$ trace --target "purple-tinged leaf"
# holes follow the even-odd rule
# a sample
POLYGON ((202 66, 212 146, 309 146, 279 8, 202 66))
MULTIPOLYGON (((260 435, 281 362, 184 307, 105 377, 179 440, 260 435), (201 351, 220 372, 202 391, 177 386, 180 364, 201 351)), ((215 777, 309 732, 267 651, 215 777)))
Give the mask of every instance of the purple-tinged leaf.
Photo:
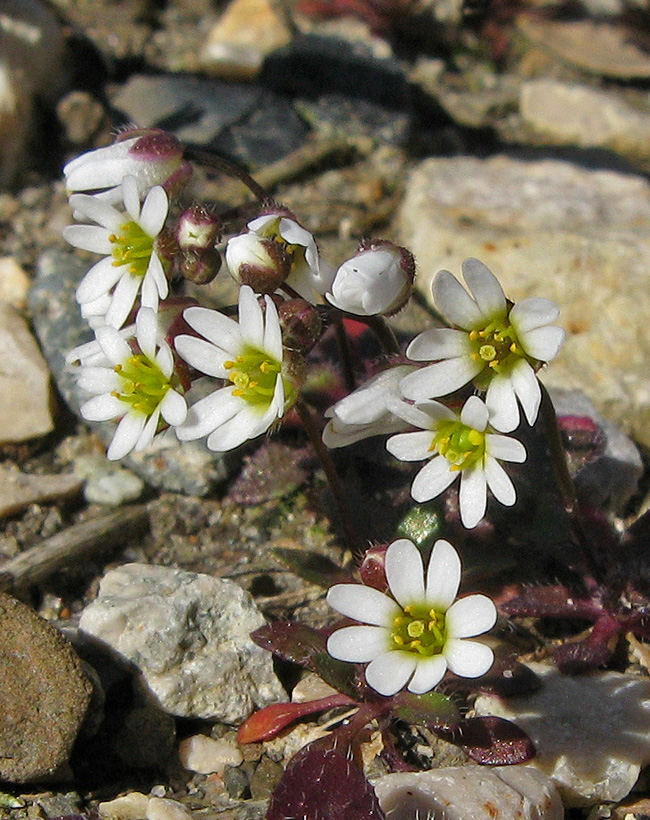
POLYGON ((531 740, 525 732, 515 724, 502 718, 493 716, 486 716, 466 719, 459 724, 456 730, 449 732, 433 729, 443 739, 462 747, 472 759, 481 764, 500 765, 511 765, 525 762, 535 757, 536 751, 531 740))
POLYGON ((553 653, 555 661, 562 672, 566 674, 580 674, 594 669, 607 663, 612 655, 616 640, 624 628, 622 622, 613 615, 605 614, 597 620, 587 637, 581 641, 568 642, 556 648, 553 653))
POLYGON ((583 618, 589 620, 596 620, 603 612, 601 603, 596 599, 589 597, 578 597, 562 584, 553 586, 543 586, 527 588, 519 595, 499 605, 499 609, 506 615, 511 616, 566 618, 583 618))
POLYGON ((274 547, 269 552, 285 567, 301 578, 311 583, 327 588, 338 583, 349 583, 353 581, 352 575, 325 556, 313 551, 280 547, 274 547))
POLYGON ((606 437, 603 429, 596 424, 592 419, 586 416, 569 416, 558 416, 558 424, 561 434, 571 473, 574 477, 586 464, 604 454, 606 443, 606 437))
POLYGON ((310 744, 299 751, 290 762, 271 798, 266 816, 267 820, 386 820, 373 789, 353 760, 348 744, 337 746, 335 737, 328 737, 310 744))
POLYGON ((518 662, 513 656, 509 655, 504 657, 497 657, 487 674, 473 679, 454 677, 448 678, 443 685, 446 692, 460 692, 465 693, 484 692, 497 695, 501 697, 509 697, 528 694, 538 690, 542 684, 538 676, 527 666, 518 662))
POLYGON ((308 472, 301 464, 312 453, 308 448, 297 448, 275 441, 267 440, 253 454, 245 458, 242 471, 231 487, 229 496, 234 503, 244 505, 255 505, 287 496, 307 480, 308 472))
POLYGON ((451 731, 457 726, 460 720, 460 716, 457 708, 451 699, 438 692, 429 692, 423 695, 419 695, 403 690, 393 697, 391 710, 394 717, 412 724, 417 724, 431 728, 438 727, 451 731))
POLYGON ((650 640, 650 612, 643 610, 637 610, 626 616, 622 621, 622 631, 631 632, 638 637, 646 640, 650 640))
POLYGON ((284 660, 296 663, 302 666, 308 666, 312 657, 317 654, 326 652, 327 635, 321 631, 298 622, 278 621, 261 627, 251 633, 252 640, 259 646, 270 651, 284 660))
POLYGON ((249 717, 240 727, 237 734, 237 741, 243 744, 267 740, 274 737, 290 724, 305 716, 340 706, 357 705, 353 700, 342 694, 337 694, 315 700, 298 703, 284 703, 272 704, 259 710, 249 717))
POLYGON ((358 701, 360 694, 356 676, 357 668, 355 664, 338 660, 330 656, 326 651, 312 656, 309 665, 323 680, 338 691, 358 701))

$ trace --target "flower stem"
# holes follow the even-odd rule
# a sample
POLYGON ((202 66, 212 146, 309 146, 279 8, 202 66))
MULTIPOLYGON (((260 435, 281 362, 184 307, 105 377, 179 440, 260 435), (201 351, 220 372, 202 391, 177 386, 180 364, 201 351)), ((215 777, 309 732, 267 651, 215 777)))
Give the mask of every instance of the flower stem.
POLYGON ((390 355, 396 355, 401 356, 402 352, 394 332, 383 316, 378 316, 360 317, 355 317, 367 324, 369 328, 373 331, 380 343, 384 352, 390 355))
POLYGON ((223 173, 239 180, 263 203, 271 202, 272 198, 268 192, 241 167, 218 155, 214 154, 191 147, 186 147, 184 153, 186 159, 197 162, 202 165, 223 173))
POLYGON ((357 533, 353 524, 350 510, 337 472, 328 450, 323 443, 308 406, 303 400, 299 399, 295 405, 304 427, 308 434, 314 450, 320 461, 324 471, 338 510, 341 525, 345 539, 354 556, 359 559, 364 555, 367 546, 357 533))
POLYGON ((342 367, 346 388, 350 392, 354 391, 356 387, 356 380, 355 378, 350 347, 350 340, 347 334, 343 320, 341 315, 337 313, 333 321, 336 340, 342 367))
POLYGON ((550 395, 544 385, 540 382, 542 397, 540 413, 546 432, 546 439, 558 488, 562 497, 565 510, 569 518, 571 529, 575 539, 582 549, 586 564, 594 579, 600 584, 604 579, 605 572, 595 553, 592 542, 585 528, 573 481, 569 471, 565 451, 557 418, 550 395))

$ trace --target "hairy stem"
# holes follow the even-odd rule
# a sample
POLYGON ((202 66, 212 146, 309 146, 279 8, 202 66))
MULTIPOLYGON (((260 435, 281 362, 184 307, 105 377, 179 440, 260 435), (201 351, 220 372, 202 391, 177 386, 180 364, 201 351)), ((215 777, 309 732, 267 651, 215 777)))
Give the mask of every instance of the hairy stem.
POLYGON ((185 158, 222 173, 239 180, 254 194, 260 202, 267 203, 273 202, 272 198, 266 190, 241 167, 218 155, 207 152, 191 147, 186 147, 184 154, 185 158))

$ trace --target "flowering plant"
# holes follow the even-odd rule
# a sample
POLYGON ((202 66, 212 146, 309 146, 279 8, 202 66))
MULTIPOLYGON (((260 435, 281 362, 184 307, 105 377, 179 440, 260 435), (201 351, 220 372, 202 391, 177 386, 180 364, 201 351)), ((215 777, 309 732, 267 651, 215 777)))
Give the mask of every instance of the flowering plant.
MULTIPOLYGON (((322 466, 336 505, 344 550, 338 564, 308 550, 275 549, 274 556, 301 577, 324 587, 329 609, 346 619, 318 629, 293 621, 277 621, 253 633, 253 639, 283 659, 315 671, 336 691, 311 703, 275 704, 251 716, 238 732, 241 743, 270 738, 299 718, 341 705, 355 712, 347 722, 297 754, 272 798, 268 819, 311 815, 311 782, 336 782, 342 795, 359 795, 367 817, 380 817, 371 788, 352 759, 368 726, 377 727, 391 768, 405 767, 396 725, 420 725, 461 746, 478 763, 514 763, 529 760, 535 750, 522 730, 496 717, 467 718, 457 704, 478 688, 522 693, 540 684, 527 668, 493 648, 504 636, 485 636, 497 623, 497 606, 478 589, 483 577, 471 560, 472 549, 490 558, 493 589, 503 585, 505 555, 558 542, 571 556, 562 568, 567 584, 529 586, 500 600, 500 614, 588 619, 595 624, 588 636, 559 647, 554 654, 563 671, 583 671, 609 662, 618 637, 630 632, 650 639, 649 584, 615 564, 614 555, 643 542, 645 519, 622 536, 599 511, 577 499, 559 421, 538 372, 557 355, 564 340, 557 304, 540 297, 511 302, 491 270, 475 258, 461 263, 466 289, 448 270, 437 273, 431 290, 440 321, 411 338, 398 338, 386 318, 409 304, 415 281, 415 261, 409 251, 385 239, 362 239, 355 254, 337 266, 324 259, 312 234, 241 168, 183 147, 163 131, 137 131, 67 164, 65 174, 75 223, 64 230, 72 246, 102 255, 78 284, 77 300, 96 337, 68 354, 68 363, 78 365, 79 387, 90 395, 80 408, 83 419, 116 424, 107 457, 115 460, 145 448, 163 431, 175 444, 204 438, 208 449, 222 453, 257 442, 284 429, 307 437, 322 466), (251 220, 250 203, 220 215, 206 205, 183 201, 191 169, 188 158, 211 163, 244 183, 259 201, 259 214, 251 220), (236 306, 212 307, 183 293, 187 282, 197 289, 217 276, 223 261, 240 288, 236 306), (471 571, 463 582, 460 556, 471 571), (474 589, 458 598, 461 583, 474 589)), ((242 498, 262 473, 254 454, 237 484, 242 498)), ((344 801, 328 795, 330 816, 342 816, 344 801)), ((595 439, 583 424, 581 432, 589 447, 595 439)))

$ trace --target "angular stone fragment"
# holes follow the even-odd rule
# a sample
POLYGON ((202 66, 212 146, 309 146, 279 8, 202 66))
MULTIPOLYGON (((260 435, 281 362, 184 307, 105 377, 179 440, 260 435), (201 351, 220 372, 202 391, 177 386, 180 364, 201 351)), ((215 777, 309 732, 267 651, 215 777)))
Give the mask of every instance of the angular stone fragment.
POLYGON ((0 519, 19 512, 33 503, 41 503, 69 497, 80 491, 84 481, 75 476, 63 474, 52 475, 28 474, 0 467, 0 519))
POLYGON ((164 567, 139 564, 128 564, 108 572, 102 580, 98 598, 83 611, 80 622, 80 629, 100 640, 137 668, 143 685, 154 695, 162 709, 178 716, 210 719, 232 724, 240 723, 256 708, 287 699, 286 695, 273 670, 270 654, 253 643, 248 635, 265 622, 249 595, 232 581, 164 567))
POLYGON ((560 798, 552 782, 540 772, 527 766, 507 766, 493 767, 465 766, 436 769, 420 772, 387 774, 374 784, 376 793, 387 820, 489 820, 562 820, 564 813, 560 798))
POLYGON ((68 759, 90 701, 92 685, 82 671, 81 664, 68 641, 50 624, 41 618, 30 608, 10 596, 0 593, 0 781, 27 783, 46 781, 69 776, 68 759))
POLYGON ((543 687, 531 695, 503 700, 493 695, 481 695, 474 706, 479 715, 495 715, 514 721, 532 738, 538 754, 530 764, 550 776, 567 806, 587 806, 604 801, 617 802, 626 797, 634 785, 642 768, 650 762, 650 681, 614 672, 598 672, 574 677, 563 675, 552 665, 531 662, 530 668, 542 679, 543 687))
POLYGON ((52 431, 54 425, 51 408, 51 396, 49 371, 36 342, 32 336, 24 319, 17 310, 7 303, 0 302, 0 444, 23 441, 43 436, 52 431))

